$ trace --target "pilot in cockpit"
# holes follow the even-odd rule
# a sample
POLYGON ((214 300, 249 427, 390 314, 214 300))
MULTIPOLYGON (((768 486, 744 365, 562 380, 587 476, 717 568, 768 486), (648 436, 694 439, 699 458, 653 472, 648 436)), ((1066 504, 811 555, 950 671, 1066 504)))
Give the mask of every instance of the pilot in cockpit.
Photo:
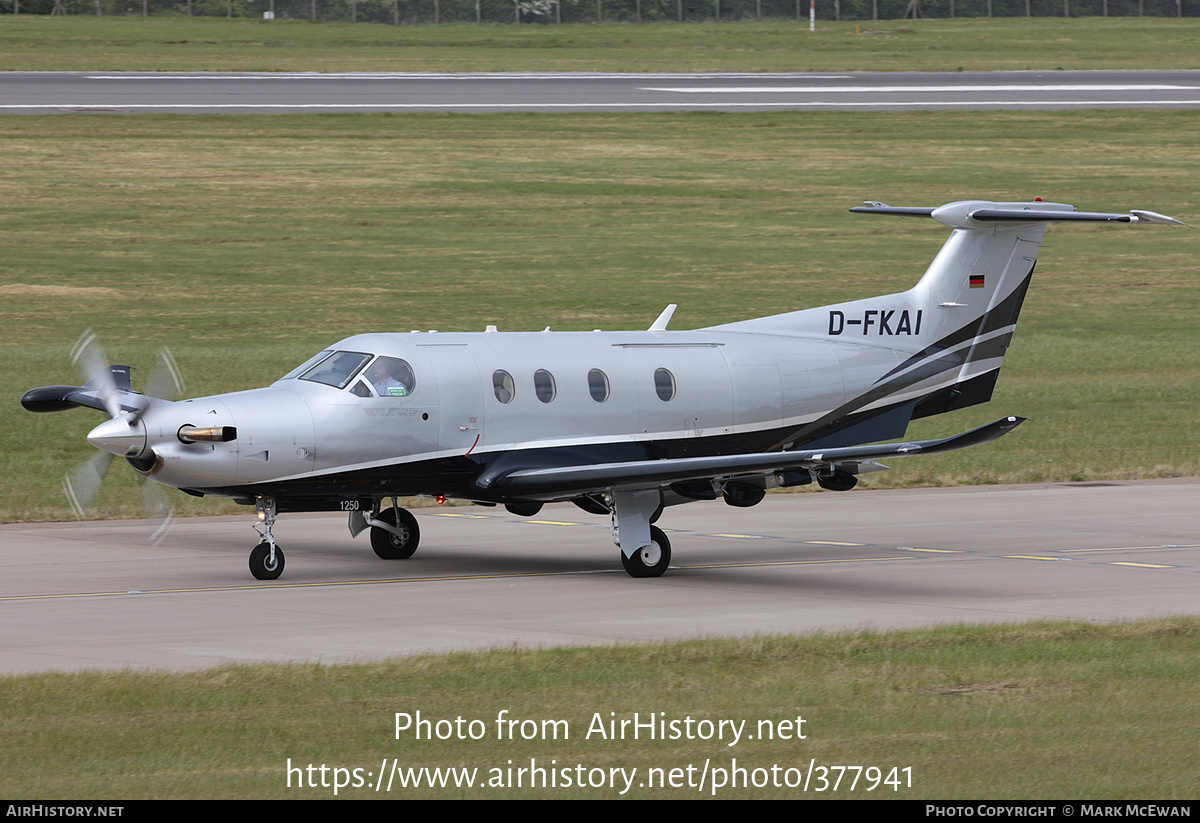
POLYGON ((368 378, 377 395, 382 397, 395 396, 406 396, 409 392, 409 387, 394 377, 387 362, 388 358, 378 358, 370 367, 368 371, 368 378))

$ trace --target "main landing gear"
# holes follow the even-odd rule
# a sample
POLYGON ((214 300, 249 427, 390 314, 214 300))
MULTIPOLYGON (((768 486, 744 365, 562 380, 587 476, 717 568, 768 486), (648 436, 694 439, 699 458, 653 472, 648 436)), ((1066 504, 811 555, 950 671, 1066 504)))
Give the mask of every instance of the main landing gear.
POLYGON ((379 557, 385 559, 407 559, 413 555, 419 543, 420 533, 416 519, 410 512, 397 506, 393 498, 393 507, 380 512, 377 516, 367 516, 367 523, 372 526, 370 536, 372 548, 379 557))
POLYGON ((249 558, 249 567, 252 574, 257 580, 276 580, 282 573, 285 561, 283 552, 276 544, 271 530, 277 517, 276 503, 273 498, 264 497, 258 499, 257 510, 262 526, 254 525, 255 530, 264 538, 251 552, 249 558))
POLYGON ((635 551, 632 556, 627 556, 621 551, 621 561, 624 569, 632 578, 649 578, 661 576, 668 568, 671 557, 671 549, 669 540, 661 529, 655 526, 650 526, 650 543, 635 551))
POLYGON ((373 551, 382 559, 407 559, 415 553, 420 540, 420 531, 416 518, 408 511, 400 507, 398 498, 391 497, 391 507, 387 509, 380 508, 388 498, 374 498, 370 511, 360 507, 357 501, 349 501, 354 505, 346 507, 349 512, 348 528, 354 538, 370 527, 370 540, 373 551))
POLYGON ((662 529, 650 524, 660 515, 663 505, 662 496, 658 489, 616 492, 611 494, 612 512, 612 531, 614 543, 620 548, 622 566, 629 575, 636 578, 651 578, 661 576, 669 567, 671 556, 670 543, 662 529))

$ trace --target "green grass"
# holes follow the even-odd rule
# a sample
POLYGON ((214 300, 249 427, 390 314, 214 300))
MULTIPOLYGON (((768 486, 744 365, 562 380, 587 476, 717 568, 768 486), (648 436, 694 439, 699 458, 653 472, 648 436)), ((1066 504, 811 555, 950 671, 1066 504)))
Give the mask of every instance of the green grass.
MULTIPOLYGON (((1200 120, 1190 112, 1126 111, 991 114, 981 135, 979 115, 964 113, 845 114, 831 113, 580 115, 332 115, 264 117, 92 116, 0 119, 0 148, 7 160, 0 218, 0 349, 12 378, 0 415, 0 520, 69 519, 58 478, 92 451, 82 437, 101 417, 88 409, 33 417, 15 402, 31 386, 78 382, 67 353, 83 328, 96 328, 113 362, 129 362, 144 377, 160 345, 171 345, 193 396, 263 386, 335 340, 365 331, 532 329, 645 328, 669 301, 681 304, 672 327, 687 328, 899 290, 913 284, 945 237, 937 224, 848 215, 845 209, 868 197, 899 204, 936 204, 967 196, 1060 199, 1086 209, 1152 208, 1200 223, 1194 180, 1200 178, 1200 120)), ((868 477, 873 486, 1140 478, 1200 475, 1199 442, 1200 354, 1194 327, 1200 308, 1196 233, 1190 229, 1051 227, 1011 353, 992 403, 914 424, 911 438, 949 434, 1012 413, 1032 420, 998 443, 951 454, 893 461, 894 471, 868 477)), ((130 471, 114 471, 95 508, 97 516, 136 515, 140 506, 130 471)), ((173 493, 184 513, 224 511, 221 504, 173 493)))
POLYGON ((1113 69, 1130 70, 1200 68, 1200 19, 1188 18, 977 19, 863 22, 856 36, 855 23, 822 21, 811 34, 807 22, 783 21, 684 24, 525 26, 405 26, 289 21, 159 18, 142 19, 5 17, 0 29, 0 71, 513 71, 919 71, 1113 69))
MULTIPOLYGON (((924 799, 1183 799, 1195 797, 1195 711, 1199 696, 1200 618, 1178 618, 1109 626, 1057 623, 912 631, 698 641, 637 647, 513 650, 417 657, 355 666, 238 666, 197 673, 81 673, 0 678, 0 795, 29 799, 244 798, 332 798, 333 788, 287 788, 287 766, 319 765, 377 772, 385 757, 413 767, 477 767, 481 776, 535 759, 544 767, 636 768, 642 780, 650 768, 733 768, 809 768, 807 763, 911 768, 912 788, 817 792, 815 776, 807 796, 924 799), (804 740, 646 740, 586 739, 593 717, 631 719, 634 712, 669 719, 745 720, 747 734, 761 721, 804 720, 804 740), (420 713, 423 720, 482 720, 486 731, 480 740, 417 740, 410 731, 395 735, 395 712, 420 713), (494 720, 503 709, 511 720, 567 720, 569 738, 497 741, 494 720)), ((394 789, 389 796, 362 788, 340 791, 347 797, 616 798, 612 789, 394 789)), ((740 788, 717 791, 720 798, 799 797, 797 789, 740 788)), ((693 788, 649 790, 635 786, 627 798, 709 797, 693 788)))

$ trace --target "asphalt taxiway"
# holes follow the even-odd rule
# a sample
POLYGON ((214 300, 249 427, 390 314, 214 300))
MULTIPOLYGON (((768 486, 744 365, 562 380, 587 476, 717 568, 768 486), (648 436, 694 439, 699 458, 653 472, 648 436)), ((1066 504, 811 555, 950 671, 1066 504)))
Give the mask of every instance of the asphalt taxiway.
POLYGON ((1200 479, 772 495, 753 509, 732 509, 717 501, 668 509, 660 522, 673 542, 673 567, 662 579, 634 580, 622 571, 604 519, 565 505, 548 507, 531 519, 477 506, 415 509, 423 535, 417 555, 406 561, 382 561, 371 552, 365 534, 352 541, 342 515, 284 515, 275 529, 286 555, 286 572, 277 582, 254 581, 245 560, 256 539, 252 516, 179 519, 164 543, 149 546, 138 521, 0 525, 0 558, 6 571, 0 589, 0 674, 91 669, 201 669, 231 662, 284 661, 350 662, 443 650, 642 642, 697 637, 1069 618, 1104 621, 1200 613, 1200 479))

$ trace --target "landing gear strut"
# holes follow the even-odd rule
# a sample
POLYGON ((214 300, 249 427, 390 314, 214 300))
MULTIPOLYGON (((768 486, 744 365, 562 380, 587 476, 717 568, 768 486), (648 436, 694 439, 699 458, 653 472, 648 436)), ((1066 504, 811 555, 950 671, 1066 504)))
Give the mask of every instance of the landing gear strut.
POLYGON ((284 567, 284 554, 275 542, 272 530, 277 515, 276 504, 274 498, 264 497, 259 499, 257 504, 258 516, 263 526, 253 526, 264 539, 251 552, 249 558, 249 568, 255 578, 261 580, 273 580, 280 576, 284 567))

